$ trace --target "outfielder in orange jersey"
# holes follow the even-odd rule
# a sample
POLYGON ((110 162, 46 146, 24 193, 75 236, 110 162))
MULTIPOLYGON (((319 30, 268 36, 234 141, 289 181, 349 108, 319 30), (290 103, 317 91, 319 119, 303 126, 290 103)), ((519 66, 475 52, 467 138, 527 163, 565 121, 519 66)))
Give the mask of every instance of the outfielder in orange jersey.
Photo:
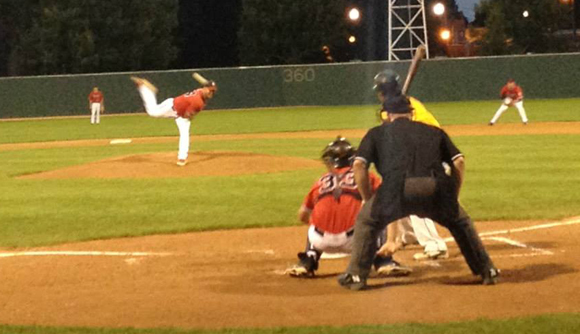
POLYGON ((502 104, 499 109, 498 109, 489 123, 490 126, 493 126, 504 112, 511 106, 514 106, 518 111, 523 124, 525 125, 529 122, 525 110, 523 106, 523 91, 521 87, 515 83, 514 79, 509 79, 506 84, 501 88, 500 93, 500 97, 502 100, 502 104))
POLYGON ((158 90, 155 86, 145 79, 134 77, 130 78, 137 86, 145 107, 147 113, 152 117, 167 118, 174 118, 180 133, 177 166, 186 166, 189 151, 190 139, 190 131, 191 119, 204 109, 207 103, 214 95, 217 90, 217 86, 215 82, 209 81, 201 88, 186 93, 174 98, 170 98, 158 104, 156 96, 158 90))
POLYGON ((100 124, 100 113, 105 111, 104 102, 104 96, 101 91, 99 91, 98 87, 94 87, 88 97, 89 105, 89 109, 91 112, 91 124, 100 124))
MULTIPOLYGON (((328 170, 311 188, 302 205, 298 214, 301 221, 309 225, 306 251, 298 254, 299 260, 298 264, 288 269, 287 274, 296 277, 309 277, 314 275, 323 252, 328 253, 350 253, 352 249, 352 237, 354 233, 354 224, 362 204, 362 199, 354 180, 354 175, 351 166, 356 150, 345 138, 339 136, 325 148, 322 154, 322 159, 328 170)), ((402 267, 390 258, 377 257, 375 261, 375 268, 380 275, 396 275, 407 274, 407 268, 402 267)), ((376 190, 381 182, 377 175, 370 173, 371 189, 376 190)), ((380 247, 384 241, 384 234, 376 241, 380 247)))

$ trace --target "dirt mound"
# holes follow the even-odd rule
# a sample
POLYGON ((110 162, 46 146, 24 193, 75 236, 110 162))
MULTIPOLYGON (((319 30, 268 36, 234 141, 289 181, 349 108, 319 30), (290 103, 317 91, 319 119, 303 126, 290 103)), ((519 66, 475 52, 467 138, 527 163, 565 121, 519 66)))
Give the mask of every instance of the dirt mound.
POLYGON ((189 162, 185 167, 176 166, 176 153, 157 153, 153 154, 124 156, 56 170, 21 176, 20 179, 59 179, 82 178, 181 178, 205 176, 217 176, 240 175, 263 173, 271 173, 311 168, 321 168, 320 161, 296 157, 276 156, 243 152, 205 151, 190 153, 189 162))

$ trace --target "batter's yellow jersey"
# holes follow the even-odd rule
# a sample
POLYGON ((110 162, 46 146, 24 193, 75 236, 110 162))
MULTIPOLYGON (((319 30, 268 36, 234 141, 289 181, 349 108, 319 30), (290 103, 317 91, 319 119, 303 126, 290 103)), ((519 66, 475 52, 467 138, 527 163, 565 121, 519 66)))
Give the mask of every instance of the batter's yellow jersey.
MULTIPOLYGON (((410 102, 413 109, 413 113, 412 120, 414 121, 441 128, 440 124, 430 112, 426 108, 420 101, 412 97, 408 97, 410 102)), ((384 122, 388 120, 387 112, 381 109, 380 115, 380 119, 384 122)))
POLYGON ((440 128, 441 127, 439 123, 435 118, 426 108, 420 101, 412 97, 409 97, 409 100, 413 109, 413 115, 412 120, 418 122, 433 126, 440 128))

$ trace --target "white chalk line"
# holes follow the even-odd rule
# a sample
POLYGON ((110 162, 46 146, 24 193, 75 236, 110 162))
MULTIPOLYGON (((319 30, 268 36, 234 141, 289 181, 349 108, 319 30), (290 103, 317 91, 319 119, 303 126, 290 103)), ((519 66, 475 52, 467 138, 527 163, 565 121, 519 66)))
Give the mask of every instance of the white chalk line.
MULTIPOLYGON (((533 231, 531 230, 546 229, 556 227, 573 225, 580 224, 580 217, 575 217, 568 220, 557 222, 547 223, 538 225, 534 225, 526 227, 510 229, 493 231, 479 233, 480 237, 492 236, 495 235, 508 234, 520 232, 533 231)), ((451 237, 449 237, 444 239, 445 242, 453 241, 454 239, 451 237)))
MULTIPOLYGON (((516 247, 530 250, 530 253, 516 254, 500 255, 494 256, 494 258, 511 257, 525 257, 546 256, 550 256, 554 255, 554 252, 547 250, 535 247, 504 237, 493 237, 497 235, 510 234, 520 232, 525 232, 534 230, 545 229, 556 227, 580 224, 580 217, 575 217, 564 221, 541 224, 518 228, 485 232, 479 234, 482 240, 492 240, 505 243, 516 247)), ((447 242, 455 240, 451 237, 443 240, 447 242)))
POLYGON ((16 257, 25 256, 95 256, 128 257, 137 257, 160 256, 167 256, 174 255, 171 253, 141 252, 126 252, 104 251, 23 251, 21 252, 0 252, 0 258, 16 257))

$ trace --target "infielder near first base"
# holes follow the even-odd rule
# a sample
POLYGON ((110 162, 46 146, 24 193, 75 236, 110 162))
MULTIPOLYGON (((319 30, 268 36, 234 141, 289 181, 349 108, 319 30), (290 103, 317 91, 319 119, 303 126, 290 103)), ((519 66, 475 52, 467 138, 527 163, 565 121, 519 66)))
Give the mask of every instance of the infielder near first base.
POLYGON ((514 79, 509 79, 506 84, 502 88, 500 92, 500 96, 502 100, 502 104, 497 111, 489 123, 490 126, 493 126, 504 112, 511 106, 514 106, 518 111, 522 121, 525 126, 529 122, 525 110, 523 106, 523 91, 521 87, 515 83, 514 79))
POLYGON ((158 118, 174 118, 179 130, 179 145, 177 166, 186 166, 189 151, 190 141, 190 131, 191 119, 205 108, 207 101, 213 97, 217 90, 217 84, 213 81, 207 81, 202 88, 191 91, 174 98, 169 98, 158 104, 156 96, 158 89, 146 79, 131 76, 131 80, 136 84, 144 104, 145 110, 150 116, 158 118))

